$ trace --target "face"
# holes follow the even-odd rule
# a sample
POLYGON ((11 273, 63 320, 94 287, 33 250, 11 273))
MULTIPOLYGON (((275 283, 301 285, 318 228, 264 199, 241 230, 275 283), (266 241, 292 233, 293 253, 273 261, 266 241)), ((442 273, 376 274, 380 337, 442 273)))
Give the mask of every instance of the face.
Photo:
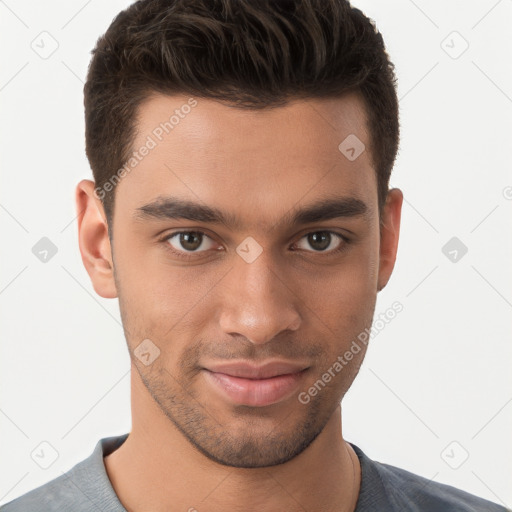
MULTIPOLYGON (((393 267, 398 240, 401 194, 396 188, 388 197, 381 228, 377 200, 377 182, 369 151, 370 143, 363 103, 357 94, 333 100, 297 101, 276 109, 252 111, 232 108, 211 100, 156 95, 141 105, 134 149, 145 154, 117 184, 112 247, 112 274, 88 260, 87 267, 98 294, 118 298, 133 368, 166 417, 206 456, 222 464, 239 467, 262 467, 282 463, 298 455, 321 433, 356 376, 365 354, 365 346, 339 372, 331 369, 363 330, 371 327, 377 291, 386 285, 393 267), (350 150, 343 152, 337 147, 352 133, 367 147, 356 159, 350 150), (330 368, 331 378, 318 382, 330 368), (171 127, 162 124, 175 114, 171 127), (316 393, 307 393, 316 384, 316 393)), ((81 236, 82 256, 87 259, 86 235, 81 236)), ((81 224, 84 232, 88 221, 86 216, 81 224)))

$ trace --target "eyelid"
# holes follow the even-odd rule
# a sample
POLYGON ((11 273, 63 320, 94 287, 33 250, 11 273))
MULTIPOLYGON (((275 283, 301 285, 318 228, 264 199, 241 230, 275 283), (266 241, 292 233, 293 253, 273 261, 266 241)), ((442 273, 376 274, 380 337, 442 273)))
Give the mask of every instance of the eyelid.
POLYGON ((208 249, 189 251, 178 249, 174 247, 170 244, 170 240, 182 234, 186 234, 195 233, 202 236, 201 246, 205 238, 209 239, 211 242, 216 243, 213 238, 203 231, 194 229, 188 230, 182 230, 170 233, 165 236, 162 241, 167 242, 171 246, 173 250, 179 253, 189 254, 191 255, 193 254, 206 252, 212 249, 208 249))
MULTIPOLYGON (((209 235, 202 229, 180 229, 166 234, 160 241, 165 243, 165 248, 177 257, 187 260, 193 259, 195 254, 207 253, 212 250, 210 249, 191 251, 182 250, 174 248, 169 242, 169 240, 180 234, 198 233, 216 243, 213 237, 209 235)), ((292 244, 295 245, 310 234, 317 233, 328 233, 336 237, 341 241, 336 248, 325 251, 319 251, 303 249, 298 249, 301 251, 312 254, 325 255, 334 255, 340 253, 345 250, 347 245, 351 243, 351 239, 344 235, 332 229, 309 229, 301 234, 298 239, 298 241, 292 244)), ((217 251, 224 250, 223 249, 217 249, 217 251)))
POLYGON ((344 235, 335 231, 326 229, 317 229, 308 231, 302 235, 294 245, 295 245, 309 235, 315 233, 327 233, 335 237, 339 240, 338 246, 333 249, 321 251, 310 250, 304 249, 299 249, 309 253, 318 254, 333 254, 342 249, 344 245, 350 243, 350 239, 344 235))

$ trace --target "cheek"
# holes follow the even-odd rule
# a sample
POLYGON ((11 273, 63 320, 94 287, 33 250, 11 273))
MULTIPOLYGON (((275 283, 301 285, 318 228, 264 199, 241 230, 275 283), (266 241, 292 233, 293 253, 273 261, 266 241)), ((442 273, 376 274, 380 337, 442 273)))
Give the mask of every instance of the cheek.
POLYGON ((361 244, 354 253, 347 267, 338 280, 338 285, 342 291, 340 299, 347 311, 351 311, 352 313, 360 318, 373 313, 376 298, 379 266, 379 243, 378 236, 373 235, 365 240, 364 244, 361 244))
POLYGON ((134 237, 124 233, 120 230, 114 249, 114 261, 116 269, 116 278, 119 282, 118 291, 129 301, 129 305, 144 313, 147 320, 166 318, 168 324, 184 315, 198 303, 208 294, 209 288, 208 283, 214 283, 216 277, 202 271, 199 266, 191 266, 172 264, 164 249, 164 242, 150 241, 143 242, 134 237))
POLYGON ((340 264, 327 269, 323 269, 317 273, 302 276, 303 287, 301 292, 303 297, 309 297, 308 304, 315 310, 320 312, 324 311, 329 313, 331 317, 350 318, 356 322, 367 316, 368 313, 372 313, 376 297, 379 264, 378 255, 378 246, 367 241, 356 248, 340 264))
MULTIPOLYGON (((376 246, 369 244, 364 247, 360 247, 341 265, 330 270, 328 274, 316 278, 308 277, 308 281, 302 281, 304 287, 301 292, 310 311, 311 326, 317 332, 317 336, 323 340, 328 364, 351 348, 353 340, 357 341, 359 335, 371 327, 376 301, 376 294, 378 271, 378 260, 376 246), (304 292, 310 290, 308 294, 304 292)), ((349 364, 351 369, 356 368, 364 355, 364 344, 353 356, 354 363, 349 364)))

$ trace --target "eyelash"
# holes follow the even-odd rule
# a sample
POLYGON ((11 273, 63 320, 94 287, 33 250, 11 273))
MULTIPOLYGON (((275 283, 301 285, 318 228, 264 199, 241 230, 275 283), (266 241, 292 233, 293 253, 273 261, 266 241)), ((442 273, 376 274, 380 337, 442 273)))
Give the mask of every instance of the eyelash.
MULTIPOLYGON (((207 251, 193 252, 188 252, 177 251, 170 245, 168 241, 175 236, 182 234, 196 233, 206 237, 211 238, 204 232, 196 230, 190 230, 186 231, 177 231, 166 235, 160 241, 164 243, 165 249, 175 256, 184 260, 190 260, 195 258, 195 255, 207 251)), ((318 230, 305 233, 299 240, 301 240, 311 234, 318 233, 328 233, 340 238, 343 242, 335 249, 324 253, 330 255, 338 254, 346 250, 346 246, 351 243, 351 240, 345 236, 333 231, 325 230, 318 230)), ((323 251, 306 251, 314 253, 323 254, 323 251)))

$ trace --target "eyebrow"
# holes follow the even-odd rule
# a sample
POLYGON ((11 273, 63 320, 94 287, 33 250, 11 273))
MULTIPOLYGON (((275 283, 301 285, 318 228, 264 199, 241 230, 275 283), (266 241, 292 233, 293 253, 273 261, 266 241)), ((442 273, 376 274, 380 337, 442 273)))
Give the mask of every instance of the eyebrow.
MULTIPOLYGON (((160 197, 152 202, 137 208, 133 216, 135 221, 154 220, 178 220, 182 219, 204 223, 221 224, 230 229, 239 229, 243 226, 239 218, 228 212, 224 212, 217 208, 170 196, 168 197, 160 197)), ((351 197, 327 197, 307 206, 298 209, 294 208, 290 209, 278 223, 283 224, 299 225, 341 218, 349 218, 360 217, 370 220, 372 213, 371 208, 359 198, 351 197)))

